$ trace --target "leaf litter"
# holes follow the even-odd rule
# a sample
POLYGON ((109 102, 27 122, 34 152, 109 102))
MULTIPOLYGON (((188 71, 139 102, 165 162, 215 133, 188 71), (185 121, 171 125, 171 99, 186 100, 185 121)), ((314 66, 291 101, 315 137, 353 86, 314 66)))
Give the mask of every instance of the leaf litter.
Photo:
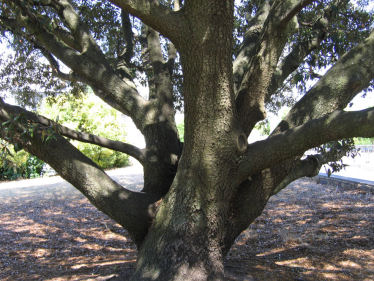
MULTIPOLYGON (((374 280, 374 191, 366 189, 338 188, 326 185, 320 185, 309 179, 302 179, 295 182, 271 199, 263 213, 251 226, 238 237, 225 262, 226 280, 361 280, 365 281, 374 280)), ((77 191, 69 185, 60 183, 42 187, 33 186, 18 190, 0 190, 0 280, 127 280, 134 270, 137 253, 128 233, 112 220, 97 210, 77 191)))

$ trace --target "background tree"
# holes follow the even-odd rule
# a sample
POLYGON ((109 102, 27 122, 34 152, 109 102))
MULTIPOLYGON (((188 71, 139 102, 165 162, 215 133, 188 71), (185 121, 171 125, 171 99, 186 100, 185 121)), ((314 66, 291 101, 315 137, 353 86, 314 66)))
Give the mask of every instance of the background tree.
POLYGON ((261 213, 270 197, 299 177, 316 175, 323 163, 339 159, 349 150, 349 146, 337 145, 305 158, 300 158, 307 149, 345 138, 374 136, 374 108, 349 113, 343 110, 355 96, 363 91, 369 91, 374 78, 374 37, 371 14, 361 9, 369 1, 356 1, 356 6, 345 0, 275 0, 241 1, 193 0, 179 1, 143 0, 77 1, 61 0, 15 0, 1 2, 0 22, 3 40, 8 40, 15 52, 2 59, 2 89, 29 109, 43 95, 56 95, 69 88, 74 94, 88 86, 99 97, 118 111, 130 116, 145 138, 146 149, 102 137, 73 130, 23 108, 10 105, 2 100, 0 105, 1 137, 22 147, 51 165, 57 172, 85 195, 94 205, 128 230, 139 249, 137 268, 132 280, 224 280, 223 260, 237 236, 261 213), (70 144, 64 137, 98 145, 128 154, 138 160, 144 167, 144 186, 141 192, 130 191, 110 179, 99 167, 70 144), (293 104, 292 108, 266 140, 248 144, 247 137, 258 122, 264 119, 268 110, 276 112, 282 103, 293 104), (175 120, 175 106, 184 108, 184 144, 179 141, 175 120), (140 96, 135 81, 146 84, 149 89, 148 97, 140 96), (296 104, 289 92, 295 86, 303 96, 296 104), (322 76, 318 71, 325 67, 332 67, 322 76), (310 88, 309 80, 315 80, 310 88))

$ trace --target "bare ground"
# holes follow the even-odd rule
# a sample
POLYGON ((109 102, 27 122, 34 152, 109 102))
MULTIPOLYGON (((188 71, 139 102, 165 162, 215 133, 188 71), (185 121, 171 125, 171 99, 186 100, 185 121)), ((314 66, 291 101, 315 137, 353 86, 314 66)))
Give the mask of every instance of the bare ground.
MULTIPOLYGON (((226 261, 226 280, 374 280, 374 192, 368 189, 344 189, 316 184, 312 180, 302 179, 292 184, 276 196, 272 198, 263 214, 237 240, 226 261)), ((126 280, 133 270, 136 258, 136 251, 127 233, 107 217, 96 210, 82 195, 67 184, 56 183, 45 186, 29 186, 22 189, 0 188, 0 280, 98 280, 119 279, 126 280)))

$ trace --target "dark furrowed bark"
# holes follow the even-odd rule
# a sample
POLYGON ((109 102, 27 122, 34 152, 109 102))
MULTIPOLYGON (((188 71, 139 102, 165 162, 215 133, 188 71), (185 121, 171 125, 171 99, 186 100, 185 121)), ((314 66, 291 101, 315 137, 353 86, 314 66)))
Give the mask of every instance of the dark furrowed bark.
POLYGON ((145 39, 143 43, 143 52, 148 54, 146 62, 151 68, 147 71, 148 81, 151 86, 149 92, 150 105, 148 111, 153 115, 153 119, 142 130, 146 143, 146 160, 143 165, 144 169, 144 192, 159 194, 161 196, 165 195, 169 189, 176 173, 178 163, 182 150, 182 146, 179 140, 175 120, 175 111, 173 107, 173 89, 171 75, 171 65, 164 60, 162 52, 159 33, 147 26, 143 26, 143 31, 145 39))
POLYGON ((184 148, 178 167, 178 171, 171 188, 163 200, 150 230, 140 250, 136 274, 132 280, 223 280, 223 256, 222 247, 227 205, 224 200, 229 200, 231 188, 230 168, 233 163, 233 155, 238 155, 237 139, 240 131, 234 127, 235 117, 231 75, 232 70, 231 59, 231 26, 222 26, 222 17, 232 17, 232 3, 211 1, 202 7, 194 2, 186 2, 186 9, 191 17, 203 17, 207 21, 193 32, 190 38, 186 38, 186 48, 181 51, 182 62, 185 75, 184 90, 186 105, 185 117, 186 123, 184 148), (224 38, 224 46, 215 50, 213 46, 224 38), (215 30, 208 28, 211 22, 219 23, 215 30), (199 107, 200 102, 210 105, 209 109, 199 107), (212 87, 212 77, 221 83, 212 87), (196 44, 197 49, 190 48, 191 44, 196 44), (216 34, 225 34, 217 39, 216 34))
MULTIPOLYGON (((265 100, 271 80, 279 59, 286 44, 288 36, 296 30, 296 24, 294 20, 290 20, 295 16, 291 16, 283 22, 281 20, 284 14, 288 12, 292 14, 296 1, 288 0, 290 1, 279 1, 275 3, 264 12, 263 20, 263 25, 257 35, 258 39, 253 43, 252 52, 250 59, 247 58, 248 62, 247 68, 244 74, 237 92, 236 105, 241 125, 246 135, 248 136, 258 121, 262 120, 266 117, 265 104, 265 100)), ((304 1, 300 4, 295 7, 300 8, 307 4, 308 1, 304 1)), ((238 71, 241 67, 236 67, 233 71, 238 71)))
POLYGON ((146 143, 145 160, 143 165, 144 171, 144 185, 143 192, 157 194, 161 196, 165 195, 169 189, 175 176, 182 151, 182 145, 179 141, 176 129, 166 121, 147 126, 144 131, 146 143))
MULTIPOLYGON (((155 28, 148 34, 146 42, 149 53, 149 75, 155 78, 148 81, 152 88, 149 102, 139 96, 128 70, 129 57, 125 55, 122 75, 113 70, 94 47, 95 41, 77 35, 86 33, 84 26, 70 27, 78 32, 72 36, 56 35, 57 39, 32 24, 30 28, 41 32, 37 34, 53 64, 53 56, 70 64, 79 79, 95 88, 96 93, 118 109, 130 115, 145 136, 146 146, 144 157, 144 188, 142 193, 134 193, 124 190, 110 180, 91 162, 74 151, 61 136, 47 144, 37 139, 30 143, 24 143, 25 148, 49 161, 99 208, 118 220, 133 233, 140 248, 137 269, 133 280, 223 280, 223 258, 239 233, 243 230, 261 213, 269 198, 278 188, 301 175, 314 173, 319 164, 315 158, 300 160, 298 156, 307 147, 344 136, 348 128, 355 135, 372 134, 373 110, 359 113, 336 112, 328 116, 322 116, 324 110, 314 109, 313 99, 301 107, 296 107, 297 114, 286 119, 288 125, 273 134, 268 140, 247 146, 246 137, 257 120, 263 117, 262 106, 280 56, 284 43, 293 31, 286 30, 296 14, 311 0, 263 1, 262 16, 256 18, 258 26, 245 39, 246 46, 241 50, 242 64, 234 65, 238 75, 232 78, 232 45, 233 1, 195 0, 185 1, 181 11, 173 12, 157 1, 130 0, 113 2, 155 28), (170 37, 180 52, 184 73, 185 123, 185 143, 183 152, 177 136, 174 119, 170 64, 163 59, 158 31, 170 37), (236 101, 234 80, 243 86, 236 101), (351 122, 361 122, 362 130, 356 130, 351 122), (65 156, 60 156, 63 151, 67 151, 65 156), (308 105, 313 108, 310 114, 308 105), (272 18, 267 17, 271 11, 272 18)), ((312 46, 307 44, 296 51, 298 63, 312 46)), ((297 63, 290 67, 282 67, 277 84, 297 63)), ((359 89, 363 85, 347 87, 347 91, 359 89)), ((171 48, 170 58, 174 59, 177 53, 171 48)), ((127 19, 127 32, 132 33, 127 19)), ((340 106, 349 99, 347 94, 340 106)), ((318 98, 324 95, 321 87, 318 98)), ((325 105, 319 100, 316 105, 325 105)), ((55 3, 69 3, 62 0, 55 3)), ((128 35, 127 42, 133 40, 128 35)))

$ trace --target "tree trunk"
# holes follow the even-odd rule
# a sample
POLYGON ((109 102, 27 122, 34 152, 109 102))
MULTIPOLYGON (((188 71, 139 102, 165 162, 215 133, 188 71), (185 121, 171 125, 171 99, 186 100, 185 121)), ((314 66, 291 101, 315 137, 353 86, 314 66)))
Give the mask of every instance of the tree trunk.
POLYGON ((176 173, 178 162, 182 149, 182 145, 178 139, 177 130, 174 122, 166 121, 149 125, 142 131, 145 137, 146 145, 146 153, 145 160, 143 164, 144 176, 144 186, 142 191, 150 194, 154 194, 161 198, 168 192, 176 173))
POLYGON ((139 250, 137 269, 132 280, 224 280, 223 259, 227 248, 225 244, 226 226, 230 216, 231 198, 234 194, 235 185, 230 179, 235 176, 237 159, 246 148, 245 136, 237 125, 233 87, 231 51, 232 47, 232 26, 225 24, 231 20, 225 21, 221 18, 232 17, 232 4, 226 1, 219 3, 212 1, 208 12, 196 3, 186 7, 194 16, 198 15, 206 20, 202 25, 195 29, 186 42, 180 42, 181 56, 184 74, 185 126, 185 142, 177 173, 172 185, 162 202, 151 227, 139 250), (206 104, 207 108, 202 108, 200 104, 206 104))
POLYGON ((137 271, 131 280, 222 280, 223 276, 222 251, 220 242, 222 235, 222 227, 218 225, 223 222, 217 221, 217 208, 212 204, 200 201, 201 197, 206 197, 205 190, 199 177, 196 177, 196 170, 190 169, 180 169, 172 187, 161 205, 154 223, 148 233, 146 239, 140 249, 138 257, 137 271))

